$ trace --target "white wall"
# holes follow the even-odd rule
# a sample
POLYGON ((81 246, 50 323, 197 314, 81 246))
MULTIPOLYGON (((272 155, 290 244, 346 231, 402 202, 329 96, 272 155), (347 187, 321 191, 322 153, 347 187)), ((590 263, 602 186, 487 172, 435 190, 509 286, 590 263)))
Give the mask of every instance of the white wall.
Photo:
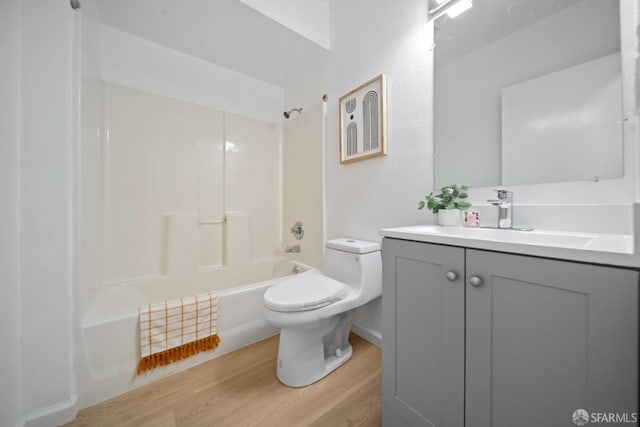
POLYGON ((347 236, 378 241, 378 228, 406 225, 424 221, 424 213, 415 209, 419 200, 433 188, 432 145, 432 62, 429 47, 432 43, 431 25, 427 21, 426 1, 418 0, 403 0, 398 2, 351 0, 332 3, 332 51, 329 74, 330 96, 326 127, 327 238, 347 236), (339 164, 338 98, 381 72, 387 75, 387 91, 388 155, 360 162, 344 165, 339 164), (355 21, 367 25, 354 25, 355 21))
MULTIPOLYGON (((432 26, 427 21, 426 1, 420 0, 405 0, 390 2, 382 0, 349 0, 332 2, 332 53, 329 66, 329 91, 330 99, 326 124, 326 186, 327 238, 346 236, 377 241, 379 228, 430 222, 430 218, 416 208, 418 201, 433 188, 432 69, 432 56, 429 48, 433 42, 432 26), (387 91, 388 155, 346 165, 339 164, 338 98, 382 72, 387 75, 387 91)), ((379 332, 381 319, 380 298, 358 310, 354 321, 365 329, 379 332)))
POLYGON ((3 65, 0 69, 0 154, 0 196, 3 202, 0 211, 0 274, 3 279, 0 288, 0 347, 0 383, 3 387, 0 391, 0 426, 14 426, 21 414, 20 309, 20 274, 19 270, 20 250, 19 188, 20 178, 19 153, 20 147, 20 114, 19 110, 20 84, 20 0, 0 2, 0 55, 3 59, 3 65))
POLYGON ((160 45, 103 24, 102 31, 102 52, 101 67, 102 75, 105 80, 188 101, 205 106, 268 121, 281 122, 284 109, 284 96, 283 89, 184 53, 160 45))

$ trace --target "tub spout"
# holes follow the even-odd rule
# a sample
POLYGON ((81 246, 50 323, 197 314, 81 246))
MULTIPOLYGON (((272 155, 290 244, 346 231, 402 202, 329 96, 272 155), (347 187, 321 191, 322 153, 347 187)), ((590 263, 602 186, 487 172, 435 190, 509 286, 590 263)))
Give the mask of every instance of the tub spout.
POLYGON ((287 253, 298 253, 302 250, 301 249, 300 245, 296 245, 292 246, 286 246, 285 251, 287 253))

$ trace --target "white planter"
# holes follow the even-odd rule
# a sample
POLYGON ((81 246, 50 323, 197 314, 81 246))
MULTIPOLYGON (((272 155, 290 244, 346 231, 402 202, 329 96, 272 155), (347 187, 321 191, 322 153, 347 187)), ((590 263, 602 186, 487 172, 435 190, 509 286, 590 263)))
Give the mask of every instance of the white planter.
POLYGON ((446 226, 457 226, 461 225, 461 217, 462 217, 460 209, 443 209, 438 211, 438 219, 439 225, 446 226))

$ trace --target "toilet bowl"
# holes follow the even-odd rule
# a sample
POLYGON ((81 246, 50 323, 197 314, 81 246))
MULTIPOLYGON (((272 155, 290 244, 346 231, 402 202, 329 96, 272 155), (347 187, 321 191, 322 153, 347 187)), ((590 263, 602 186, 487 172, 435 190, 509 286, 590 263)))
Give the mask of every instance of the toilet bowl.
POLYGON ((279 380, 287 386, 302 387, 318 381, 349 360, 352 354, 352 348, 348 341, 354 310, 381 295, 381 265, 380 244, 373 242, 344 238, 327 241, 323 271, 311 270, 287 278, 268 289, 264 296, 264 317, 269 324, 281 329, 276 372, 279 380))

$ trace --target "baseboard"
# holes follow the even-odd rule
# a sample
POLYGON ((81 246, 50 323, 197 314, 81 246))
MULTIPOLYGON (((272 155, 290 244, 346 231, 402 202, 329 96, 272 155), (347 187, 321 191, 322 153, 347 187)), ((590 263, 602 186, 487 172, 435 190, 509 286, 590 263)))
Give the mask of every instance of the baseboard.
POLYGON ((353 322, 351 327, 351 331, 358 335, 372 344, 381 349, 382 343, 382 337, 381 333, 375 330, 361 325, 355 322, 353 322))
POLYGON ((38 410, 23 416, 20 421, 16 424, 16 427, 46 427, 63 425, 74 420, 78 412, 77 405, 77 395, 73 394, 70 399, 38 410))

